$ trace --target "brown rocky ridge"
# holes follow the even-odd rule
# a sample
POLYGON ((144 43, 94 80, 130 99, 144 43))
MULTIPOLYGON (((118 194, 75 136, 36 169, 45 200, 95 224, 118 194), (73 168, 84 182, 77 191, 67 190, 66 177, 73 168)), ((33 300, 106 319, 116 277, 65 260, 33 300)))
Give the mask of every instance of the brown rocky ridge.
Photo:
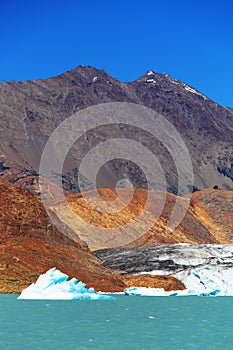
POLYGON ((63 224, 63 234, 51 223, 42 204, 40 197, 34 195, 25 189, 18 188, 0 179, 0 205, 1 209, 0 214, 0 293, 19 293, 26 287, 36 280, 38 276, 54 266, 70 276, 75 277, 87 284, 87 287, 94 287, 96 291, 113 292, 123 291, 127 287, 136 284, 151 287, 163 287, 167 290, 184 289, 184 285, 176 279, 171 277, 155 276, 150 276, 142 275, 141 277, 125 276, 123 272, 114 272, 109 269, 103 267, 100 262, 91 252, 86 244, 78 238, 70 228, 63 224))
MULTIPOLYGON (((212 189, 200 191, 193 194, 190 206, 188 206, 187 197, 179 197, 170 193, 166 193, 166 201, 162 212, 157 221, 154 219, 149 230, 147 230, 147 223, 154 218, 163 202, 164 193, 160 191, 151 191, 153 201, 148 208, 144 209, 148 193, 146 190, 140 189, 133 190, 129 189, 117 189, 120 196, 120 204, 126 208, 114 213, 103 213, 99 198, 93 190, 86 193, 84 199, 81 194, 71 194, 66 197, 67 201, 61 200, 50 202, 50 209, 56 217, 57 217, 79 235, 79 237, 86 242, 91 250, 119 247, 136 247, 143 246, 181 243, 200 244, 218 244, 232 243, 233 237, 233 192, 212 189), (167 230, 168 221, 171 215, 172 210, 177 201, 180 209, 185 208, 187 211, 183 219, 174 230, 167 230), (126 230, 123 229, 124 225, 129 223, 137 218, 143 210, 145 215, 140 219, 133 226, 126 230), (117 227, 123 227, 113 236, 111 236, 111 230, 117 227), (105 229, 110 229, 104 234, 101 230, 98 234, 98 227, 105 229), (70 213, 71 210, 75 215, 75 219, 70 213)), ((115 189, 98 189, 99 193, 105 202, 110 206, 112 201, 115 200, 117 195, 115 189)))
POLYGON ((203 222, 208 229, 213 235, 219 243, 226 244, 232 244, 233 240, 233 191, 226 191, 209 189, 193 193, 192 198, 192 208, 195 214, 201 222, 203 222))

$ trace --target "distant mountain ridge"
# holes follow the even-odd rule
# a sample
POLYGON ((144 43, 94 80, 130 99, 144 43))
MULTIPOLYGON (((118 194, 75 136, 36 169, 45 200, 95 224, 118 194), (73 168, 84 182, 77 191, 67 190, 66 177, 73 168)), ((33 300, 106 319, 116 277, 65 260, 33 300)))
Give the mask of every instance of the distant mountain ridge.
MULTIPOLYGON (((44 146, 50 135, 61 122, 79 110, 101 103, 116 102, 126 102, 140 104, 153 109, 168 119, 177 129, 185 142, 190 153, 193 165, 195 178, 195 188, 201 189, 215 186, 228 190, 233 188, 233 110, 219 105, 192 87, 165 74, 160 74, 149 71, 138 79, 132 82, 123 83, 113 78, 103 70, 98 70, 92 67, 85 67, 79 66, 58 76, 44 80, 2 82, 0 86, 0 110, 1 126, 0 135, 1 139, 0 150, 0 175, 19 186, 25 187, 38 193, 38 171, 40 159, 44 146)), ((70 153, 64 168, 63 180, 65 189, 74 192, 78 192, 77 173, 80 162, 86 151, 101 141, 114 137, 119 137, 133 138, 133 128, 101 128, 101 134, 96 130, 88 132, 88 145, 85 137, 81 138, 70 153)), ((156 140, 151 140, 149 135, 142 131, 138 140, 156 154, 164 170, 168 185, 168 191, 177 193, 177 176, 175 166, 170 155, 164 146, 156 140)), ((121 160, 114 160, 107 165, 110 172, 121 179, 123 174, 131 180, 135 187, 145 187, 145 179, 139 168, 132 162, 121 160)), ((110 180, 105 187, 114 187, 110 180)))

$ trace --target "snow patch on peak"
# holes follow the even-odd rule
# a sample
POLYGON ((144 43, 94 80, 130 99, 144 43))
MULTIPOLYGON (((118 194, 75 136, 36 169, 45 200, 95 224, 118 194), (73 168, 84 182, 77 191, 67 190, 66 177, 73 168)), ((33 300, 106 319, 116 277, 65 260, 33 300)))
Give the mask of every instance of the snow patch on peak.
POLYGON ((179 81, 173 78, 167 74, 165 74, 166 78, 168 78, 171 82, 175 84, 179 84, 179 81))
POLYGON ((154 79, 147 79, 146 82, 156 84, 156 80, 154 79))
POLYGON ((206 96, 205 96, 197 91, 197 90, 194 89, 184 83, 183 84, 183 85, 186 91, 190 92, 197 95, 202 96, 206 101, 206 96))
POLYGON ((93 83, 95 83, 98 79, 97 75, 96 77, 95 75, 92 80, 93 83))
POLYGON ((147 73, 148 76, 153 75, 154 75, 154 72, 151 70, 150 69, 147 73))

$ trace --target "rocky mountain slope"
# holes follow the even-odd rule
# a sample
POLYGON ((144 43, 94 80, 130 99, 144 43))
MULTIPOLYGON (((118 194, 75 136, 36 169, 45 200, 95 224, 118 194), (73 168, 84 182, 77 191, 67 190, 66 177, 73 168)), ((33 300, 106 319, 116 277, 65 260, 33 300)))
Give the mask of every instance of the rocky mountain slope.
MULTIPOLYGON (((178 130, 185 142, 191 155, 195 176, 195 187, 200 189, 217 186, 223 189, 232 189, 233 171, 232 155, 233 151, 233 113, 231 108, 223 108, 195 89, 165 74, 159 74, 149 71, 134 82, 123 83, 113 78, 104 71, 89 67, 80 66, 59 76, 45 80, 3 82, 0 86, 0 113, 1 125, 0 136, 1 140, 0 151, 0 174, 11 182, 38 192, 38 169, 42 151, 48 138, 56 127, 65 119, 77 111, 96 104, 112 102, 127 102, 140 104, 153 109, 168 119, 178 130)), ((151 135, 144 131, 133 128, 115 125, 110 127, 101 127, 101 130, 91 130, 75 144, 69 154, 64 168, 63 179, 65 189, 78 192, 77 176, 80 163, 87 151, 101 141, 115 137, 119 137, 135 139, 153 152, 157 157, 164 170, 170 192, 177 193, 177 177, 176 168, 168 151, 158 140, 151 139, 151 135)), ((146 187, 144 175, 133 161, 118 159, 108 163, 106 167, 108 176, 103 175, 104 179, 100 179, 98 187, 114 187, 114 183, 123 177, 129 178, 136 187, 146 187)))
MULTIPOLYGON (((165 207, 159 219, 148 232, 145 228, 146 220, 139 221, 135 230, 131 230, 126 238, 123 233, 116 236, 111 244, 127 248, 124 254, 135 252, 135 247, 161 245, 184 242, 189 243, 232 243, 233 236, 232 199, 233 192, 228 190, 233 189, 233 109, 223 108, 195 89, 165 74, 158 74, 150 71, 135 81, 123 83, 113 78, 103 70, 80 66, 57 77, 41 80, 18 82, 14 81, 0 83, 0 117, 1 121, 0 138, 0 204, 1 208, 0 217, 0 292, 19 292, 37 278, 39 274, 54 266, 71 276, 74 276, 98 290, 107 291, 121 291, 127 286, 136 284, 142 286, 163 287, 168 290, 185 288, 183 284, 171 277, 165 276, 156 277, 146 276, 136 277, 125 275, 129 268, 123 268, 126 272, 114 272, 103 266, 91 250, 109 247, 109 237, 96 237, 91 230, 91 225, 112 229, 132 221, 143 209, 147 194, 147 185, 144 172, 131 160, 117 159, 108 162, 99 174, 97 186, 114 188, 117 182, 123 178, 131 180, 136 189, 131 204, 117 215, 101 214, 98 200, 90 190, 87 194, 94 209, 90 209, 79 194, 78 176, 80 163, 89 150, 101 142, 116 137, 136 140, 155 154, 164 171, 168 186, 168 192, 165 207), (146 106, 160 113, 172 123, 181 135, 187 146, 192 160, 195 178, 195 190, 214 187, 224 189, 199 191, 193 194, 191 204, 182 222, 174 231, 166 232, 167 223, 176 200, 180 208, 188 206, 186 197, 175 197, 178 188, 176 167, 166 147, 142 128, 129 127, 124 125, 111 125, 91 130, 77 140, 70 150, 63 168, 62 178, 69 205, 76 214, 87 223, 88 231, 76 226, 67 215, 67 205, 63 200, 52 201, 57 189, 55 184, 47 182, 47 192, 54 221, 51 223, 44 209, 40 198, 30 192, 39 193, 38 180, 39 164, 44 147, 51 134, 59 124, 74 113, 90 106, 110 102, 127 102, 146 106), (6 180, 19 187, 10 185, 6 180)), ((162 200, 162 192, 154 191, 154 203, 145 214, 148 219, 156 212, 162 200)), ((115 199, 116 194, 114 190, 104 188, 99 190, 100 195, 110 202, 115 199)), ((122 201, 127 204, 131 189, 122 190, 122 201)), ((111 259, 118 259, 117 254, 122 250, 110 251, 111 259)), ((101 259, 108 254, 107 250, 97 254, 101 259)), ((146 253, 158 248, 142 247, 146 253)), ((84 179, 82 185, 84 190, 90 189, 84 179)))
MULTIPOLYGON (((73 194, 66 197, 67 202, 61 201, 51 202, 50 209, 54 213, 55 217, 59 217, 62 222, 78 234, 79 237, 87 243, 90 249, 95 250, 105 248, 111 248, 119 246, 129 247, 148 246, 165 244, 184 243, 198 244, 205 243, 232 243, 233 239, 233 191, 211 190, 212 189, 195 192, 192 196, 191 205, 188 207, 187 201, 187 197, 180 197, 167 193, 165 205, 161 214, 156 222, 156 218, 152 223, 151 228, 147 230, 148 221, 153 219, 160 206, 163 201, 163 193, 159 191, 152 191, 152 196, 153 200, 151 204, 148 208, 144 209, 147 198, 147 191, 142 189, 135 190, 133 197, 131 189, 117 189, 121 199, 120 204, 126 207, 116 213, 103 213, 101 209, 99 197, 92 191, 85 193, 85 200, 80 194, 73 194), (188 208, 186 213, 184 218, 175 230, 166 231, 171 212, 177 200, 180 208, 188 208), (143 211, 144 215, 136 225, 126 230, 123 229, 124 225, 137 218, 141 213, 143 211), (111 230, 117 227, 123 227, 112 238, 111 234, 111 230), (110 229, 106 233, 102 231, 98 232, 98 227, 105 229, 110 229), (70 208, 75 214, 75 221, 70 214, 70 208)), ((109 189, 99 189, 99 194, 110 206, 112 201, 116 198, 116 194, 115 190, 109 189)))
POLYGON ((76 237, 71 229, 63 225, 63 230, 66 234, 59 232, 56 227, 51 224, 41 202, 40 198, 36 196, 24 189, 18 188, 0 179, 0 205, 1 209, 0 214, 0 293, 19 293, 26 287, 36 280, 38 276, 54 266, 70 276, 74 276, 80 280, 86 283, 88 287, 93 287, 97 290, 106 291, 122 291, 127 287, 136 283, 144 286, 159 287, 163 287, 167 290, 184 289, 184 285, 176 279, 165 276, 153 277, 149 276, 135 277, 117 273, 103 267, 96 257, 92 254, 86 244, 76 237))
POLYGON ((223 244, 227 244, 233 243, 233 195, 232 191, 204 190, 196 192, 192 195, 192 208, 195 214, 201 222, 205 224, 205 225, 218 242, 223 244))

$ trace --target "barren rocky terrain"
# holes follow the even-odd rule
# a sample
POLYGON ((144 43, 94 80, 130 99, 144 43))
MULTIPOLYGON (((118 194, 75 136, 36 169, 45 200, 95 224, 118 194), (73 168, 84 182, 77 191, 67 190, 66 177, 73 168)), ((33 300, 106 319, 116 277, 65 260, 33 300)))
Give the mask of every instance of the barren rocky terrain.
POLYGON ((121 291, 128 286, 136 284, 140 286, 163 287, 167 290, 186 288, 181 282, 171 276, 131 276, 128 269, 118 265, 124 271, 113 271, 111 263, 105 263, 104 256, 110 255, 112 260, 127 256, 140 249, 149 254, 157 246, 164 246, 178 243, 199 244, 231 244, 233 240, 233 137, 233 109, 226 107, 222 107, 194 88, 165 74, 159 74, 149 71, 133 82, 121 82, 112 77, 103 70, 79 66, 59 76, 44 80, 1 82, 0 87, 0 117, 1 121, 0 138, 0 251, 0 292, 19 292, 35 280, 42 273, 54 266, 70 276, 74 276, 98 290, 107 291, 121 291), (126 102, 145 106, 163 115, 179 132, 187 147, 192 161, 194 173, 194 187, 187 188, 185 192, 194 192, 188 207, 188 195, 181 197, 177 196, 178 186, 178 178, 176 166, 169 152, 163 144, 142 128, 123 125, 106 125, 89 131, 75 142, 67 156, 64 165, 62 177, 67 203, 62 199, 55 199, 59 190, 55 184, 45 179, 50 218, 46 212, 39 196, 40 192, 38 184, 40 159, 45 145, 52 132, 68 117, 88 107, 111 102, 126 102), (144 210, 148 194, 147 182, 143 171, 133 160, 117 159, 107 162, 98 174, 97 185, 99 194, 110 207, 117 195, 115 187, 119 180, 129 179, 136 189, 133 193, 130 188, 118 189, 121 199, 121 205, 125 203, 125 208, 116 213, 105 213, 101 210, 99 198, 94 191, 89 191, 90 187, 85 178, 78 185, 79 167, 84 156, 96 145, 111 138, 121 138, 135 140, 154 153, 163 169, 167 184, 168 193, 158 190, 151 190, 152 203, 144 210), (186 215, 176 228, 167 230, 169 218, 176 202, 179 210, 187 209, 186 215), (158 219, 147 230, 147 224, 159 210, 165 195, 165 205, 158 219), (125 232, 121 227, 133 221, 143 211, 144 217, 138 220, 136 225, 125 232), (85 192, 91 206, 87 205, 80 194, 80 185, 85 192), (93 251, 113 247, 121 250, 105 250, 95 255, 93 251), (106 230, 106 234, 96 234, 98 227, 106 230), (76 218, 75 222, 69 215, 72 210, 76 218), (116 228, 120 228, 117 234, 111 233, 116 228), (126 255, 122 254, 123 248, 126 255))
MULTIPOLYGON (((123 83, 113 78, 104 71, 89 67, 78 66, 74 69, 58 76, 46 80, 2 82, 0 86, 0 116, 1 122, 0 169, 1 175, 13 183, 38 192, 38 171, 41 154, 47 140, 56 127, 64 120, 79 110, 102 103, 115 102, 127 102, 139 104, 151 108, 165 117, 172 123, 181 135, 187 146, 193 163, 195 179, 195 188, 201 189, 217 186, 222 189, 232 189, 233 170, 232 166, 233 142, 233 113, 231 108, 225 108, 217 104, 192 87, 165 74, 158 74, 150 71, 135 81, 123 83)), ((118 137, 134 139, 144 145, 155 154, 163 168, 167 181, 169 192, 177 193, 177 175, 175 165, 167 149, 144 130, 122 125, 112 125, 91 130, 80 138, 69 153, 64 169, 63 178, 65 189, 74 192, 78 192, 77 176, 80 163, 87 151, 100 142, 111 138, 118 137)), ((144 175, 133 161, 116 159, 105 166, 97 187, 115 187, 113 183, 124 177, 130 178, 135 187, 147 188, 144 175)), ((85 190, 89 189, 84 180, 83 186, 85 190)))
MULTIPOLYGON (((204 190, 193 193, 191 202, 189 207, 186 197, 179 197, 173 194, 167 193, 164 207, 157 221, 155 218, 156 214, 163 203, 163 193, 159 191, 152 191, 152 201, 149 207, 144 208, 147 198, 147 191, 142 189, 135 190, 132 198, 132 190, 128 189, 117 189, 121 199, 120 204, 125 203, 125 208, 115 213, 102 213, 99 197, 93 191, 89 191, 85 195, 88 201, 78 194, 72 194, 67 197, 67 202, 62 201, 51 202, 50 209, 60 220, 78 234, 79 238, 85 241, 92 250, 121 246, 128 247, 182 243, 200 244, 205 243, 232 243, 233 237, 233 191, 211 190, 204 190), (176 202, 178 203, 180 209, 187 208, 187 211, 183 219, 177 227, 173 230, 166 230, 170 216, 176 202), (143 215, 136 224, 126 230, 123 229, 124 225, 137 218, 143 210, 143 215), (117 227, 123 227, 112 238, 111 234, 111 230, 117 227), (102 230, 98 232, 98 226, 107 230, 105 235, 102 230), (70 208, 75 214, 75 221, 70 214, 70 208), (151 220, 151 227, 147 230, 147 225, 151 220)), ((104 201, 109 202, 109 207, 117 195, 114 189, 98 189, 99 192, 104 201)))
MULTIPOLYGON (((91 252, 85 243, 79 240, 76 235, 75 241, 69 238, 64 234, 58 231, 56 227, 51 224, 41 202, 40 198, 34 195, 27 190, 16 187, 0 179, 0 205, 1 209, 0 216, 0 293, 19 293, 32 282, 35 282, 39 275, 45 272, 50 268, 54 266, 70 276, 74 276, 80 280, 86 283, 88 287, 93 287, 97 290, 109 292, 118 291, 122 291, 128 286, 134 285, 134 280, 139 284, 144 286, 159 287, 163 287, 168 290, 183 289, 184 285, 173 277, 161 276, 156 277, 148 276, 136 277, 123 275, 126 273, 114 272, 103 267, 99 261, 91 252)), ((72 230, 63 226, 64 231, 68 235, 74 238, 72 230)))

